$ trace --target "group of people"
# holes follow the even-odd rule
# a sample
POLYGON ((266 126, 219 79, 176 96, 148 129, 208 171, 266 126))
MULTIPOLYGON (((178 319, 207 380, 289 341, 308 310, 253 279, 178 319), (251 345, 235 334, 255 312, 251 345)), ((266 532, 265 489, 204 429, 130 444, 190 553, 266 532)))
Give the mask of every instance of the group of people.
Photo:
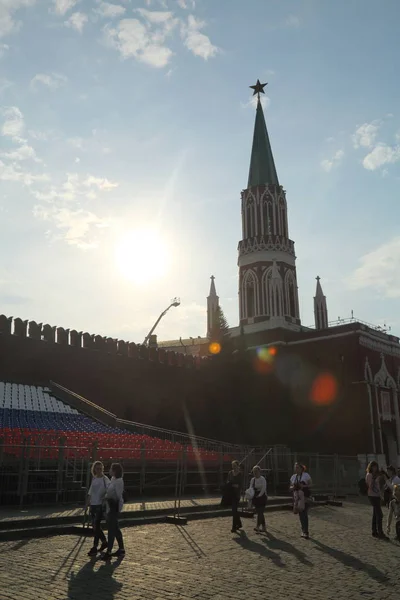
POLYGON ((372 461, 368 464, 365 480, 368 498, 373 509, 372 520, 372 536, 383 539, 387 539, 390 534, 393 517, 395 520, 396 526, 396 537, 400 542, 400 478, 393 466, 389 466, 386 471, 381 470, 376 461, 372 461), (385 534, 383 530, 383 518, 382 503, 386 505, 389 509, 385 534))
MULTIPOLYGON (((87 555, 95 557, 100 551, 102 560, 109 561, 112 556, 121 557, 125 556, 124 541, 119 525, 119 515, 122 510, 124 501, 123 467, 118 463, 111 464, 110 478, 105 475, 103 462, 97 461, 92 464, 92 481, 88 493, 86 509, 90 506, 94 538, 93 546, 87 555), (106 517, 108 528, 108 540, 105 535, 101 525, 102 519, 106 517), (112 553, 115 539, 118 544, 118 550, 112 553)), ((367 494, 373 510, 372 521, 372 537, 387 539, 390 534, 393 518, 395 521, 396 538, 400 541, 400 477, 391 465, 383 472, 375 460, 368 464, 365 480, 367 494), (383 521, 382 502, 389 508, 385 535, 383 529, 383 521)), ((294 514, 298 514, 303 538, 309 539, 309 521, 308 510, 311 496, 312 480, 304 465, 296 462, 294 475, 290 478, 289 487, 293 497, 294 514)), ((257 464, 253 469, 249 487, 245 492, 245 498, 254 508, 257 518, 255 529, 257 533, 266 532, 265 509, 267 502, 267 481, 257 464)), ((238 532, 242 527, 239 509, 244 480, 239 461, 234 460, 227 479, 226 489, 229 493, 230 502, 232 507, 232 533, 238 532)))
POLYGON ((101 560, 108 561, 114 556, 121 558, 125 555, 124 543, 122 533, 119 527, 119 515, 122 510, 124 501, 124 490, 123 471, 122 466, 118 463, 112 464, 110 470, 110 478, 105 475, 103 462, 97 461, 92 464, 92 481, 88 493, 86 506, 86 510, 90 507, 94 538, 93 546, 88 553, 89 556, 96 557, 99 552, 102 553, 101 560), (106 537, 101 525, 103 518, 106 518, 108 527, 108 540, 106 537), (114 553, 112 552, 115 539, 117 540, 118 546, 118 550, 114 553), (102 545, 98 548, 100 540, 102 545))
MULTIPOLYGON (((294 506, 294 512, 299 515, 302 538, 309 539, 309 526, 308 509, 310 500, 312 481, 303 464, 296 463, 294 473, 290 479, 290 489, 293 494, 294 506)), ((245 492, 245 497, 254 508, 257 516, 256 525, 254 529, 257 533, 266 532, 266 525, 264 512, 267 501, 267 482, 265 478, 261 473, 260 465, 255 465, 252 470, 253 477, 251 479, 249 488, 245 492)), ((227 482, 226 486, 230 497, 232 508, 232 533, 238 532, 242 528, 242 524, 239 512, 239 508, 243 486, 243 476, 240 468, 240 464, 236 459, 232 463, 232 469, 228 474, 227 482)))
MULTIPOLYGON (((396 538, 400 542, 400 477, 394 466, 389 466, 386 471, 381 470, 377 462, 373 461, 368 465, 365 479, 366 491, 373 509, 372 522, 372 536, 377 538, 388 539, 394 518, 396 538), (385 534, 383 530, 383 519, 382 504, 386 505, 389 509, 385 534)), ((290 490, 293 496, 293 511, 299 516, 302 537, 309 540, 309 519, 308 510, 311 496, 312 480, 304 465, 296 463, 294 473, 290 479, 290 490)), ((267 501, 267 481, 261 473, 261 468, 257 464, 253 469, 249 488, 245 492, 245 497, 254 508, 257 516, 255 532, 266 532, 266 526, 264 512, 267 501)), ((232 469, 228 475, 227 484, 230 494, 232 509, 232 533, 238 532, 242 527, 239 508, 243 486, 243 478, 239 462, 235 460, 232 464, 232 469)))

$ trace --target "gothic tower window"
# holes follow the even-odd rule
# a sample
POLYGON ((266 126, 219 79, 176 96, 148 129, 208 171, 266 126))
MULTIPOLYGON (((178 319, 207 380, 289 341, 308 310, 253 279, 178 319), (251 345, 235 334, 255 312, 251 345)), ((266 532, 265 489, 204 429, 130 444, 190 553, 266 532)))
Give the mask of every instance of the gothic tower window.
POLYGON ((244 304, 243 317, 246 318, 252 318, 257 315, 257 291, 258 289, 256 276, 254 272, 250 270, 245 274, 242 285, 242 297, 244 301, 242 304, 244 304))
POLYGON ((291 270, 287 270, 285 277, 285 314, 294 318, 297 318, 297 305, 296 300, 297 292, 296 283, 294 275, 291 270))
POLYGON ((247 237, 249 238, 254 237, 255 233, 254 212, 254 206, 253 201, 249 201, 247 205, 246 211, 247 229, 247 237))
POLYGON ((281 203, 280 206, 280 214, 281 230, 280 232, 282 236, 287 237, 286 224, 286 212, 285 207, 283 203, 281 203))
POLYGON ((247 317, 252 319, 255 315, 255 293, 254 286, 253 282, 248 282, 246 288, 246 295, 247 313, 247 317))

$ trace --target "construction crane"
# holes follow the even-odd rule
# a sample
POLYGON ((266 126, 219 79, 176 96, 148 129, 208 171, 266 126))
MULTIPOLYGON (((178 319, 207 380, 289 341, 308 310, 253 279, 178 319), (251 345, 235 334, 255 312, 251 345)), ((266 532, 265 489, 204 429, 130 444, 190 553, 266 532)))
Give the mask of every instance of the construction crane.
POLYGON ((149 340, 157 326, 161 320, 169 310, 173 307, 177 307, 181 304, 180 299, 175 297, 171 301, 170 305, 162 312, 147 335, 144 340, 143 345, 148 345, 149 340))

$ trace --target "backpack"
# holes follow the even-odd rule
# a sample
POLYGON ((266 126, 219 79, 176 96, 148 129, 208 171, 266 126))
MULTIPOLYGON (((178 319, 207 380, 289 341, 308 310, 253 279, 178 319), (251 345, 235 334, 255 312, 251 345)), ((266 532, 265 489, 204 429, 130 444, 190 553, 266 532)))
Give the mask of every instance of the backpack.
POLYGON ((368 491, 368 486, 364 477, 358 482, 359 491, 361 495, 367 495, 368 491))

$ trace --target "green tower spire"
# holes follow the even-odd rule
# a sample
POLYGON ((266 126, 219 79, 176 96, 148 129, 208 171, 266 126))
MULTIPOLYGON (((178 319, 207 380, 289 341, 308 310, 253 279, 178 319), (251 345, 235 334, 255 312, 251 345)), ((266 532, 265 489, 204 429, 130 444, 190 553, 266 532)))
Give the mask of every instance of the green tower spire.
POLYGON ((263 87, 267 84, 261 84, 258 80, 256 86, 251 86, 254 90, 254 95, 257 94, 258 98, 254 131, 250 166, 248 183, 248 187, 271 184, 279 185, 279 183, 266 125, 263 111, 260 99, 260 93, 264 93, 263 87))

